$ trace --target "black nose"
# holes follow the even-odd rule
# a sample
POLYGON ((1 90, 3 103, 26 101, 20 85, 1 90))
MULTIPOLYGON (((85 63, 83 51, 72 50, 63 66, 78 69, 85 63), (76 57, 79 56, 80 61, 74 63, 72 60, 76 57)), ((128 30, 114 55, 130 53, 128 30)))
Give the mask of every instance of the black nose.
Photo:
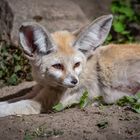
POLYGON ((71 82, 71 83, 75 85, 76 84, 78 83, 78 80, 74 78, 71 82))

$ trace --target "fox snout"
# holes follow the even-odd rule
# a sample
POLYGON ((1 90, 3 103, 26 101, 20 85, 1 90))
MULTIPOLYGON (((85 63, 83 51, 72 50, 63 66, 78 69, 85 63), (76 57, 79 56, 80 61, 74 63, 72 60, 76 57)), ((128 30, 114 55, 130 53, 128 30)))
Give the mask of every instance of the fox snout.
POLYGON ((79 84, 79 80, 78 77, 74 76, 69 76, 65 78, 63 82, 64 86, 71 88, 77 86, 79 84))
POLYGON ((79 81, 75 78, 74 77, 71 81, 72 84, 76 85, 78 82, 79 81))

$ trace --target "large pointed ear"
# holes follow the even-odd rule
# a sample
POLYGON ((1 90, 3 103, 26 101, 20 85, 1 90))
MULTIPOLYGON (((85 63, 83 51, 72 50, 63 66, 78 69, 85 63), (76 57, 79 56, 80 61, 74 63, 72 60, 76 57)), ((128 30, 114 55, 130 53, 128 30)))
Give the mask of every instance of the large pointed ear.
POLYGON ((78 35, 76 40, 74 44, 74 47, 80 50, 87 55, 88 58, 98 46, 99 47, 105 40, 110 30, 112 23, 113 16, 111 15, 104 15, 106 16, 102 16, 98 18, 89 25, 82 30, 78 35))
POLYGON ((19 30, 19 40, 22 47, 24 51, 26 56, 29 57, 33 57, 35 53, 40 53, 47 54, 54 50, 55 49, 55 45, 49 32, 46 30, 40 25, 36 23, 31 22, 27 22, 22 24, 19 30))

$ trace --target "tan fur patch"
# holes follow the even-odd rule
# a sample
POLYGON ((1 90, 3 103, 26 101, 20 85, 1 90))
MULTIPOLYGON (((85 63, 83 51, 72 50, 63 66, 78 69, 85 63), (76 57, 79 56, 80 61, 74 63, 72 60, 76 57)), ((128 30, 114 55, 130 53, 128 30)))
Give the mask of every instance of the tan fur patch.
POLYGON ((54 40, 57 45, 60 52, 66 54, 66 55, 70 55, 75 52, 74 51, 74 50, 71 45, 75 38, 74 35, 73 36, 70 32, 66 31, 58 31, 60 32, 56 32, 52 34, 52 36, 54 40))
MULTIPOLYGON (((132 61, 134 71, 136 71, 136 69, 134 65, 135 63, 133 62, 137 61, 136 62, 140 60, 140 44, 117 44, 119 45, 113 44, 112 44, 105 46, 101 47, 99 51, 100 51, 98 58, 98 62, 100 66, 101 76, 102 77, 101 80, 104 84, 105 85, 114 87, 113 86, 112 82, 117 81, 118 81, 118 77, 122 77, 122 79, 125 74, 127 75, 126 79, 130 79, 129 76, 130 76, 129 71, 126 70, 126 68, 131 69, 131 67, 130 62, 132 61), (122 73, 124 74, 121 74, 122 73)), ((128 88, 124 83, 125 86, 123 88, 123 85, 113 88, 115 89, 120 88, 120 90, 129 91, 125 89, 128 88)), ((133 85, 133 87, 131 87, 132 85, 129 86, 130 90, 136 90, 139 88, 137 85, 133 85), (136 89, 133 89, 134 88, 136 89)), ((135 91, 133 91, 134 94, 135 91)), ((130 83, 130 80, 129 81, 130 83)), ((132 92, 131 93, 132 95, 132 92)))
POLYGON ((140 45, 138 44, 121 44, 117 45, 115 44, 111 44, 107 46, 104 46, 104 49, 101 48, 102 52, 101 50, 101 54, 100 59, 106 63, 110 63, 118 61, 118 62, 124 60, 131 58, 138 58, 136 57, 140 58, 140 45))

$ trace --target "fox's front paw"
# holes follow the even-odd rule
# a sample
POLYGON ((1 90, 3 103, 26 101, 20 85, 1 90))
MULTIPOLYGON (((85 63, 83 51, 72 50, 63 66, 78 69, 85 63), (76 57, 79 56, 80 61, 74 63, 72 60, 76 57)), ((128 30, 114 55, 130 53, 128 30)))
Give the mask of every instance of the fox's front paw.
POLYGON ((0 106, 0 117, 2 117, 12 115, 19 115, 23 114, 27 115, 34 114, 39 114, 41 111, 41 105, 37 102, 30 100, 24 100, 17 102, 13 103, 9 103, 5 102, 7 103, 3 102, 3 104, 1 101, 0 106))
POLYGON ((8 107, 8 102, 0 102, 0 117, 4 117, 8 115, 7 113, 8 107))

